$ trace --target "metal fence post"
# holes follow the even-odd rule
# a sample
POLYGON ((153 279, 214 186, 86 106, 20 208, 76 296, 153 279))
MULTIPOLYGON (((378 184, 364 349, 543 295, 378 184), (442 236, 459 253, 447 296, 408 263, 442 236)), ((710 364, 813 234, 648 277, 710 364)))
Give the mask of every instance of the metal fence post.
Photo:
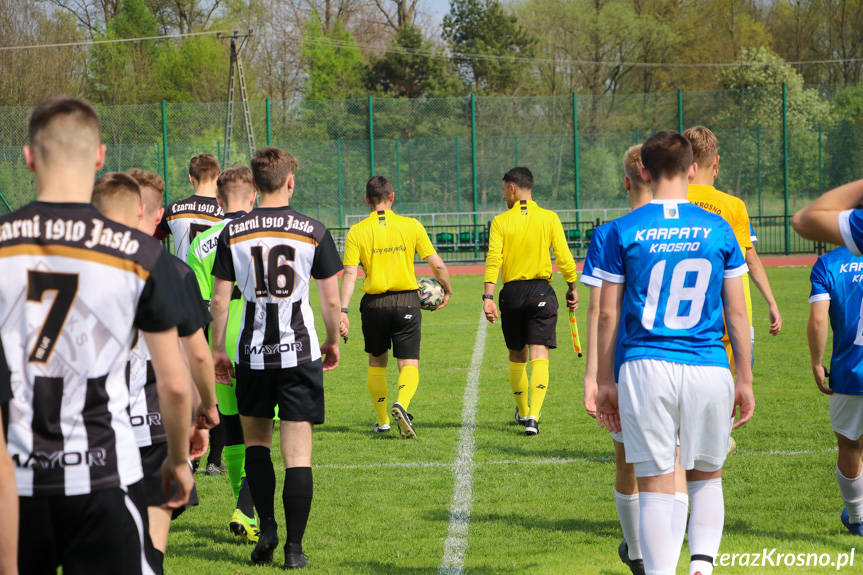
POLYGON ((271 138, 272 134, 271 127, 271 106, 270 99, 266 97, 266 138, 267 146, 271 146, 271 138))
POLYGON ((762 180, 761 144, 761 128, 759 125, 756 129, 757 162, 757 183, 758 205, 758 214, 760 218, 763 214, 762 180))
POLYGON ((823 194, 823 175, 822 134, 822 126, 820 123, 818 126, 818 156, 819 178, 819 195, 823 194))
MULTIPOLYGON (((577 95, 573 92, 571 97, 572 101, 573 140, 574 168, 574 190, 575 194, 574 199, 576 210, 580 210, 580 194, 579 151, 578 123, 577 108, 577 95)), ((580 212, 576 211, 576 223, 580 221, 580 212)))
POLYGON ((400 156, 400 140, 398 137, 396 140, 396 152, 397 174, 397 208, 400 213, 401 211, 401 199, 402 195, 401 186, 401 179, 400 156))
POLYGON ((455 136, 456 169, 456 184, 457 206, 457 211, 458 215, 457 218, 458 224, 460 227, 461 204, 460 199, 460 157, 459 136, 455 136))
POLYGON ((341 227, 344 221, 343 211, 342 190, 341 154, 341 143, 340 139, 337 139, 337 170, 338 192, 338 203, 339 223, 339 227, 341 227))
POLYGON ((678 132, 683 133, 684 130, 683 125, 683 100, 682 89, 677 89, 678 114, 678 132))
POLYGON ((167 127, 167 111, 166 100, 161 100, 161 109, 163 149, 163 177, 165 184, 165 205, 170 204, 169 178, 168 169, 168 150, 167 127))
POLYGON ((3 194, 1 192, 0 195, 0 199, 4 205, 5 205, 8 212, 8 213, 12 213, 14 210, 13 210, 3 194))
POLYGON ((784 182, 784 203, 785 245, 785 255, 790 254, 790 229, 789 206, 789 151, 788 117, 787 94, 787 83, 782 83, 782 110, 783 132, 783 160, 784 182))
POLYGON ((370 178, 375 176, 375 164, 374 141, 373 107, 373 97, 369 94, 368 99, 369 147, 370 174, 370 178))
POLYGON ((472 177, 474 224, 477 225, 478 197, 477 157, 476 115, 475 94, 471 93, 470 96, 471 122, 472 156, 472 177))

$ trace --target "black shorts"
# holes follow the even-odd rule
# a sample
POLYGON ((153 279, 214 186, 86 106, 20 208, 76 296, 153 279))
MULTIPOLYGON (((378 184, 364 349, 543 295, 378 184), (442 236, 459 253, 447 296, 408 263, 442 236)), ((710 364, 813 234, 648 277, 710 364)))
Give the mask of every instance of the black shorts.
POLYGON ((527 280, 509 282, 503 285, 499 298, 502 328, 507 348, 514 351, 520 351, 527 345, 544 345, 551 349, 556 348, 556 326, 558 310, 558 301, 554 290, 548 280, 527 280))
POLYGON ((141 481, 124 489, 117 487, 99 490, 86 495, 19 497, 20 531, 18 541, 19 571, 21 575, 56 575, 58 566, 62 565, 64 575, 125 574, 138 575, 144 572, 144 562, 154 564, 155 556, 149 536, 146 504, 141 481))
POLYGON ((274 408, 278 404, 280 421, 306 421, 316 424, 324 424, 324 398, 322 361, 319 359, 289 368, 255 370, 240 364, 235 365, 237 402, 239 414, 243 416, 272 419, 275 413, 274 408))
MULTIPOLYGON (((162 465, 168 454, 168 442, 161 442, 154 445, 140 448, 144 476, 143 483, 146 505, 150 507, 158 507, 167 502, 176 494, 177 487, 174 483, 168 495, 162 492, 162 465)), ((187 509, 199 505, 199 501, 196 486, 193 486, 188 503, 184 506, 173 511, 172 519, 175 519, 187 509)))
POLYGON ((365 342, 365 351, 374 356, 379 356, 387 352, 392 347, 394 357, 400 359, 419 359, 421 332, 421 311, 419 297, 416 290, 400 292, 389 292, 382 294, 366 294, 362 299, 360 306, 363 333, 365 342))

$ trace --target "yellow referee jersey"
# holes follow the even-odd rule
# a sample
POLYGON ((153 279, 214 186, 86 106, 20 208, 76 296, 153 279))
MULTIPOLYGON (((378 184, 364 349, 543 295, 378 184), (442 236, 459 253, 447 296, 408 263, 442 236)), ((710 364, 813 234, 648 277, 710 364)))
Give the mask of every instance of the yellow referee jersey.
POLYGON ((552 273, 552 266, 549 248, 553 247, 557 264, 566 282, 573 282, 577 279, 576 265, 566 241, 562 225, 556 212, 540 208, 534 201, 520 200, 510 209, 494 218, 491 225, 484 280, 488 283, 496 283, 499 269, 501 270, 504 283, 521 280, 545 279, 551 281, 552 273))
POLYGON ((369 217, 351 227, 346 238, 344 257, 344 266, 356 266, 362 264, 366 275, 362 289, 367 294, 378 294, 391 291, 405 291, 418 289, 414 267, 414 252, 418 253, 421 259, 425 259, 436 253, 424 226, 416 219, 400 216, 388 209, 371 213, 369 217))
MULTIPOLYGON (((706 210, 721 216, 730 225, 743 252, 744 257, 747 249, 752 249, 751 230, 748 212, 744 202, 738 198, 718 190, 712 186, 690 184, 687 193, 688 200, 706 210)), ((750 326, 753 326, 752 304, 749 278, 749 274, 744 274, 743 282, 746 305, 750 326)), ((724 337, 728 338, 727 331, 724 337)))

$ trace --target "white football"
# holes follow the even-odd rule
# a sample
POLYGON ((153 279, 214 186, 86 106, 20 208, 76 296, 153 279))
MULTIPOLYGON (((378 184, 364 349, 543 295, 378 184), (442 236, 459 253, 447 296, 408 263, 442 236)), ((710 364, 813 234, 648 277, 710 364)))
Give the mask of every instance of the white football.
POLYGON ((440 282, 433 277, 422 277, 418 279, 418 292, 421 304, 421 308, 425 310, 434 310, 441 305, 444 299, 445 292, 443 287, 440 282))

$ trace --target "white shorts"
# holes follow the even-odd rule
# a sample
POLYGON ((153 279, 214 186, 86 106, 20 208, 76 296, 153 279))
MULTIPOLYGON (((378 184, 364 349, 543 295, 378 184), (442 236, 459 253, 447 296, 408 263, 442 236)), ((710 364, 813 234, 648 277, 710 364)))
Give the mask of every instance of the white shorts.
POLYGON ((729 369, 715 366, 696 366, 649 359, 641 359, 624 363, 620 369, 618 396, 622 428, 626 441, 626 461, 634 465, 636 477, 645 477, 663 475, 674 471, 676 448, 679 438, 680 452, 679 461, 682 469, 709 472, 718 471, 724 464, 729 443, 731 424, 730 416, 734 405, 734 383, 729 369))
POLYGON ((625 444, 623 433, 622 431, 620 432, 612 432, 614 431, 610 432, 610 433, 613 440, 618 443, 625 444))
POLYGON ((832 429, 837 433, 851 440, 856 440, 863 435, 863 396, 849 395, 835 393, 829 396, 829 410, 832 429))

